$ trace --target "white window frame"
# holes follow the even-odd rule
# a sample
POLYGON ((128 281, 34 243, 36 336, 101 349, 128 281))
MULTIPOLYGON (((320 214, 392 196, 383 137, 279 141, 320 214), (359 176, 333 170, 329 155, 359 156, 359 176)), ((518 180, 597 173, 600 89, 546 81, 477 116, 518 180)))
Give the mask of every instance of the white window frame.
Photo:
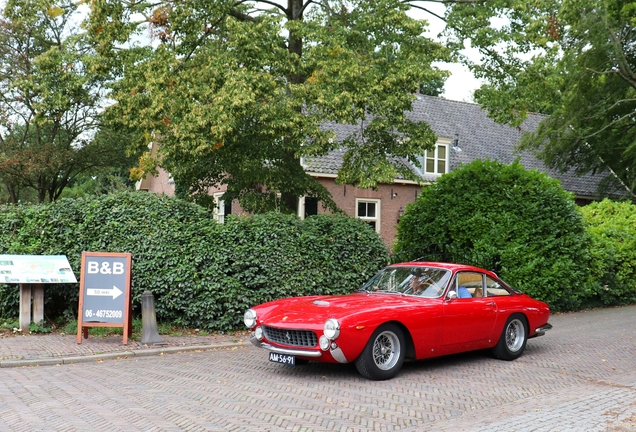
POLYGON ((215 207, 213 211, 213 217, 215 221, 221 224, 224 224, 225 212, 225 203, 223 199, 224 192, 213 193, 215 203, 215 207))
POLYGON ((361 198, 356 198, 355 211, 356 217, 364 221, 369 222, 375 222, 375 230, 378 234, 382 230, 380 229, 381 225, 381 199, 361 198), (375 204, 375 211, 376 217, 370 217, 366 216, 362 217, 358 214, 359 203, 371 203, 375 204))
POLYGON ((429 150, 425 151, 423 156, 419 160, 420 166, 419 168, 423 175, 431 175, 440 176, 449 172, 449 158, 451 143, 451 138, 439 138, 435 145, 434 149, 430 151, 429 150), (428 159, 432 159, 434 164, 434 171, 427 171, 426 167, 428 159), (445 158, 439 158, 439 147, 445 147, 445 158), (438 168, 440 160, 443 160, 445 168, 443 172, 439 172, 438 168), (431 157, 430 153, 433 153, 431 157))
MULTIPOLYGON (((305 207, 305 197, 303 196, 298 198, 298 210, 297 215, 301 220, 304 219, 305 207)), ((301 159, 301 165, 302 163, 302 157, 301 159)))

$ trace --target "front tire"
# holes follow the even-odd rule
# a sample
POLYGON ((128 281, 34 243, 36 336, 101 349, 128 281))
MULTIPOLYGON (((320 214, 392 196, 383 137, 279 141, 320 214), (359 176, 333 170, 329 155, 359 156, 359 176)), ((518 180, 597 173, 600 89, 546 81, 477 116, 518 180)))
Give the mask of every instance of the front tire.
POLYGON ((360 356, 355 360, 355 364, 360 374, 366 378, 374 380, 386 380, 394 377, 401 368, 404 361, 406 347, 404 333, 398 325, 392 323, 388 323, 379 327, 372 335, 360 356))
POLYGON ((493 350, 493 355, 497 358, 510 361, 520 357, 525 348, 527 340, 528 330, 527 322, 524 316, 520 314, 513 314, 507 320, 503 331, 498 343, 493 350))

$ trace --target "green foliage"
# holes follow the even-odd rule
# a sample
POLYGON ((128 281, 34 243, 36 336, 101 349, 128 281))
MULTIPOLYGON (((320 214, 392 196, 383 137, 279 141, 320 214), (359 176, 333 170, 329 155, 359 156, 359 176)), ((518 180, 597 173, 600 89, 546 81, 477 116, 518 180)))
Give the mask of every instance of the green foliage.
POLYGON ((14 203, 27 201, 40 202, 57 199, 63 191, 77 176, 104 166, 112 166, 124 161, 124 139, 103 140, 103 134, 96 134, 103 109, 103 78, 96 70, 94 53, 80 33, 78 23, 82 16, 81 3, 71 0, 8 0, 2 4, 0 12, 0 134, 0 183, 7 192, 7 197, 0 200, 14 203))
MULTIPOLYGON (((360 220, 341 215, 320 215, 301 221, 295 216, 273 213, 245 218, 227 217, 226 224, 217 224, 208 210, 183 200, 143 193, 121 193, 73 200, 64 199, 52 204, 27 207, 15 206, 4 207, 0 212, 0 254, 61 254, 67 256, 72 268, 79 274, 82 251, 127 252, 132 254, 133 302, 135 313, 139 312, 141 294, 147 290, 153 291, 158 320, 176 325, 211 330, 229 330, 241 327, 243 311, 253 305, 281 297, 301 295, 343 293, 356 289, 378 269, 387 263, 388 257, 384 244, 370 227, 360 220)), ((45 290, 46 316, 70 316, 77 313, 78 284, 68 284, 45 290)), ((0 314, 8 315, 18 310, 17 288, 13 285, 0 285, 0 314)))
POLYGON ((37 323, 33 322, 32 321, 29 325, 29 332, 32 333, 49 333, 51 332, 51 328, 44 320, 37 323))
POLYGON ((62 331, 66 334, 76 334, 77 332, 77 321, 78 320, 74 319, 65 324, 62 331))
POLYGON ((1 320, 3 321, 2 326, 2 328, 12 330, 12 329, 16 329, 20 327, 19 320, 20 319, 9 319, 7 320, 1 320))
POLYGON ((597 287, 596 296, 602 305, 610 305, 627 304, 636 302, 636 205, 625 202, 613 202, 607 199, 582 208, 583 217, 592 241, 592 257, 590 266, 594 279, 600 282, 597 287))
POLYGON ((470 68, 488 83, 475 92, 475 99, 489 110, 489 115, 499 122, 520 125, 528 112, 539 112, 550 115, 535 132, 525 135, 522 148, 535 150, 548 166, 561 170, 573 168, 580 173, 605 171, 607 177, 602 192, 627 191, 632 199, 636 196, 636 131, 634 113, 636 109, 636 52, 633 48, 636 38, 633 0, 540 0, 534 1, 512 0, 506 1, 451 2, 448 11, 449 32, 454 35, 456 48, 461 49, 466 39, 484 55, 479 64, 470 64, 470 68))
POLYGON ((63 198, 71 198, 75 199, 90 196, 107 194, 134 190, 133 185, 129 184, 127 176, 119 175, 113 169, 113 172, 101 172, 95 175, 78 176, 75 180, 72 185, 64 189, 60 197, 63 198))
MULTIPOLYGON (((415 173, 399 162, 402 158, 418 156, 434 145, 436 139, 428 124, 409 121, 405 114, 411 107, 418 86, 435 95, 448 74, 432 64, 450 59, 447 49, 425 36, 426 22, 414 19, 407 14, 408 6, 398 0, 306 1, 276 4, 256 1, 245 2, 196 0, 163 4, 138 2, 129 4, 116 0, 92 2, 87 28, 94 45, 113 75, 111 98, 116 101, 105 113, 111 121, 138 132, 131 145, 145 151, 151 141, 160 144, 155 160, 171 173, 180 192, 187 191, 201 203, 209 203, 208 188, 227 183, 226 199, 238 198, 243 209, 252 212, 295 212, 298 196, 314 196, 333 211, 336 207, 328 191, 301 168, 301 158, 325 154, 339 147, 345 151, 344 163, 338 181, 372 188, 401 176, 415 180, 415 173), (338 141, 332 125, 347 123, 360 125, 360 135, 338 141), (140 32, 153 35, 147 46, 138 46, 140 32), (139 14, 149 18, 139 21, 139 14)), ((154 168, 152 161, 144 160, 137 174, 141 176, 154 168)))
POLYGON ((409 205, 399 224, 396 251, 414 258, 424 255, 428 244, 448 245, 498 259, 501 267, 500 276, 517 288, 536 298, 546 301, 555 310, 570 310, 579 307, 592 293, 586 264, 588 260, 589 242, 580 213, 571 196, 561 188, 559 182, 535 170, 527 171, 517 162, 507 166, 498 162, 478 160, 444 176, 434 184, 425 188, 416 201, 409 205))

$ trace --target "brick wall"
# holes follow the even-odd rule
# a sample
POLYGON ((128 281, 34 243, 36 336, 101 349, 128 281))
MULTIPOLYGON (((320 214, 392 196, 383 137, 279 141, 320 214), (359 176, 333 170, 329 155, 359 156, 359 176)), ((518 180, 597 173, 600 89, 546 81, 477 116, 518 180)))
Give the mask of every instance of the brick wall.
MULTIPOLYGON (((321 177, 316 178, 324 187, 328 189, 337 205, 347 214, 356 217, 357 203, 359 199, 366 199, 379 200, 380 206, 380 216, 379 220, 380 226, 379 234, 389 249, 393 246, 397 232, 396 227, 398 221, 400 208, 405 209, 408 203, 414 202, 423 187, 415 184, 406 184, 380 185, 377 191, 369 189, 361 189, 348 185, 337 185, 333 178, 321 177)), ((319 205, 319 213, 325 212, 319 205)))
MULTIPOLYGON (((398 183, 391 185, 380 185, 377 191, 369 189, 361 189, 348 185, 336 185, 334 177, 315 177, 330 192, 337 205, 348 215, 356 217, 357 213, 357 203, 359 199, 378 200, 380 209, 379 216, 379 233, 383 241, 389 249, 393 246, 397 232, 396 227, 398 221, 400 208, 405 209, 408 204, 414 201, 423 187, 419 185, 398 183)), ((170 196, 174 196, 174 183, 170 182, 168 173, 160 168, 157 177, 148 176, 139 184, 140 189, 155 193, 162 193, 170 196)), ((246 215, 236 200, 232 204, 232 214, 239 215, 246 215)), ((210 194, 221 192, 226 188, 210 188, 210 194)), ((321 205, 318 205, 318 213, 325 213, 321 205)))

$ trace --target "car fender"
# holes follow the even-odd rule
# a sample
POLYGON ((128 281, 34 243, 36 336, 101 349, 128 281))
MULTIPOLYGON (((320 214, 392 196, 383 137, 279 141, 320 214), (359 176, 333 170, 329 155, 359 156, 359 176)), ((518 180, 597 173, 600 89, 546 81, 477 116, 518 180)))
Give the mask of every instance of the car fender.
POLYGON ((398 312, 391 310, 383 310, 381 318, 375 314, 360 313, 344 318, 341 323, 341 335, 336 342, 345 355, 348 361, 352 361, 360 355, 376 329, 382 325, 391 322, 398 324, 403 330, 408 346, 405 348, 410 357, 420 359, 434 356, 441 343, 441 335, 442 315, 441 308, 433 306, 425 307, 419 306, 409 312, 402 309, 398 312), (412 335, 418 335, 417 339, 412 335))

